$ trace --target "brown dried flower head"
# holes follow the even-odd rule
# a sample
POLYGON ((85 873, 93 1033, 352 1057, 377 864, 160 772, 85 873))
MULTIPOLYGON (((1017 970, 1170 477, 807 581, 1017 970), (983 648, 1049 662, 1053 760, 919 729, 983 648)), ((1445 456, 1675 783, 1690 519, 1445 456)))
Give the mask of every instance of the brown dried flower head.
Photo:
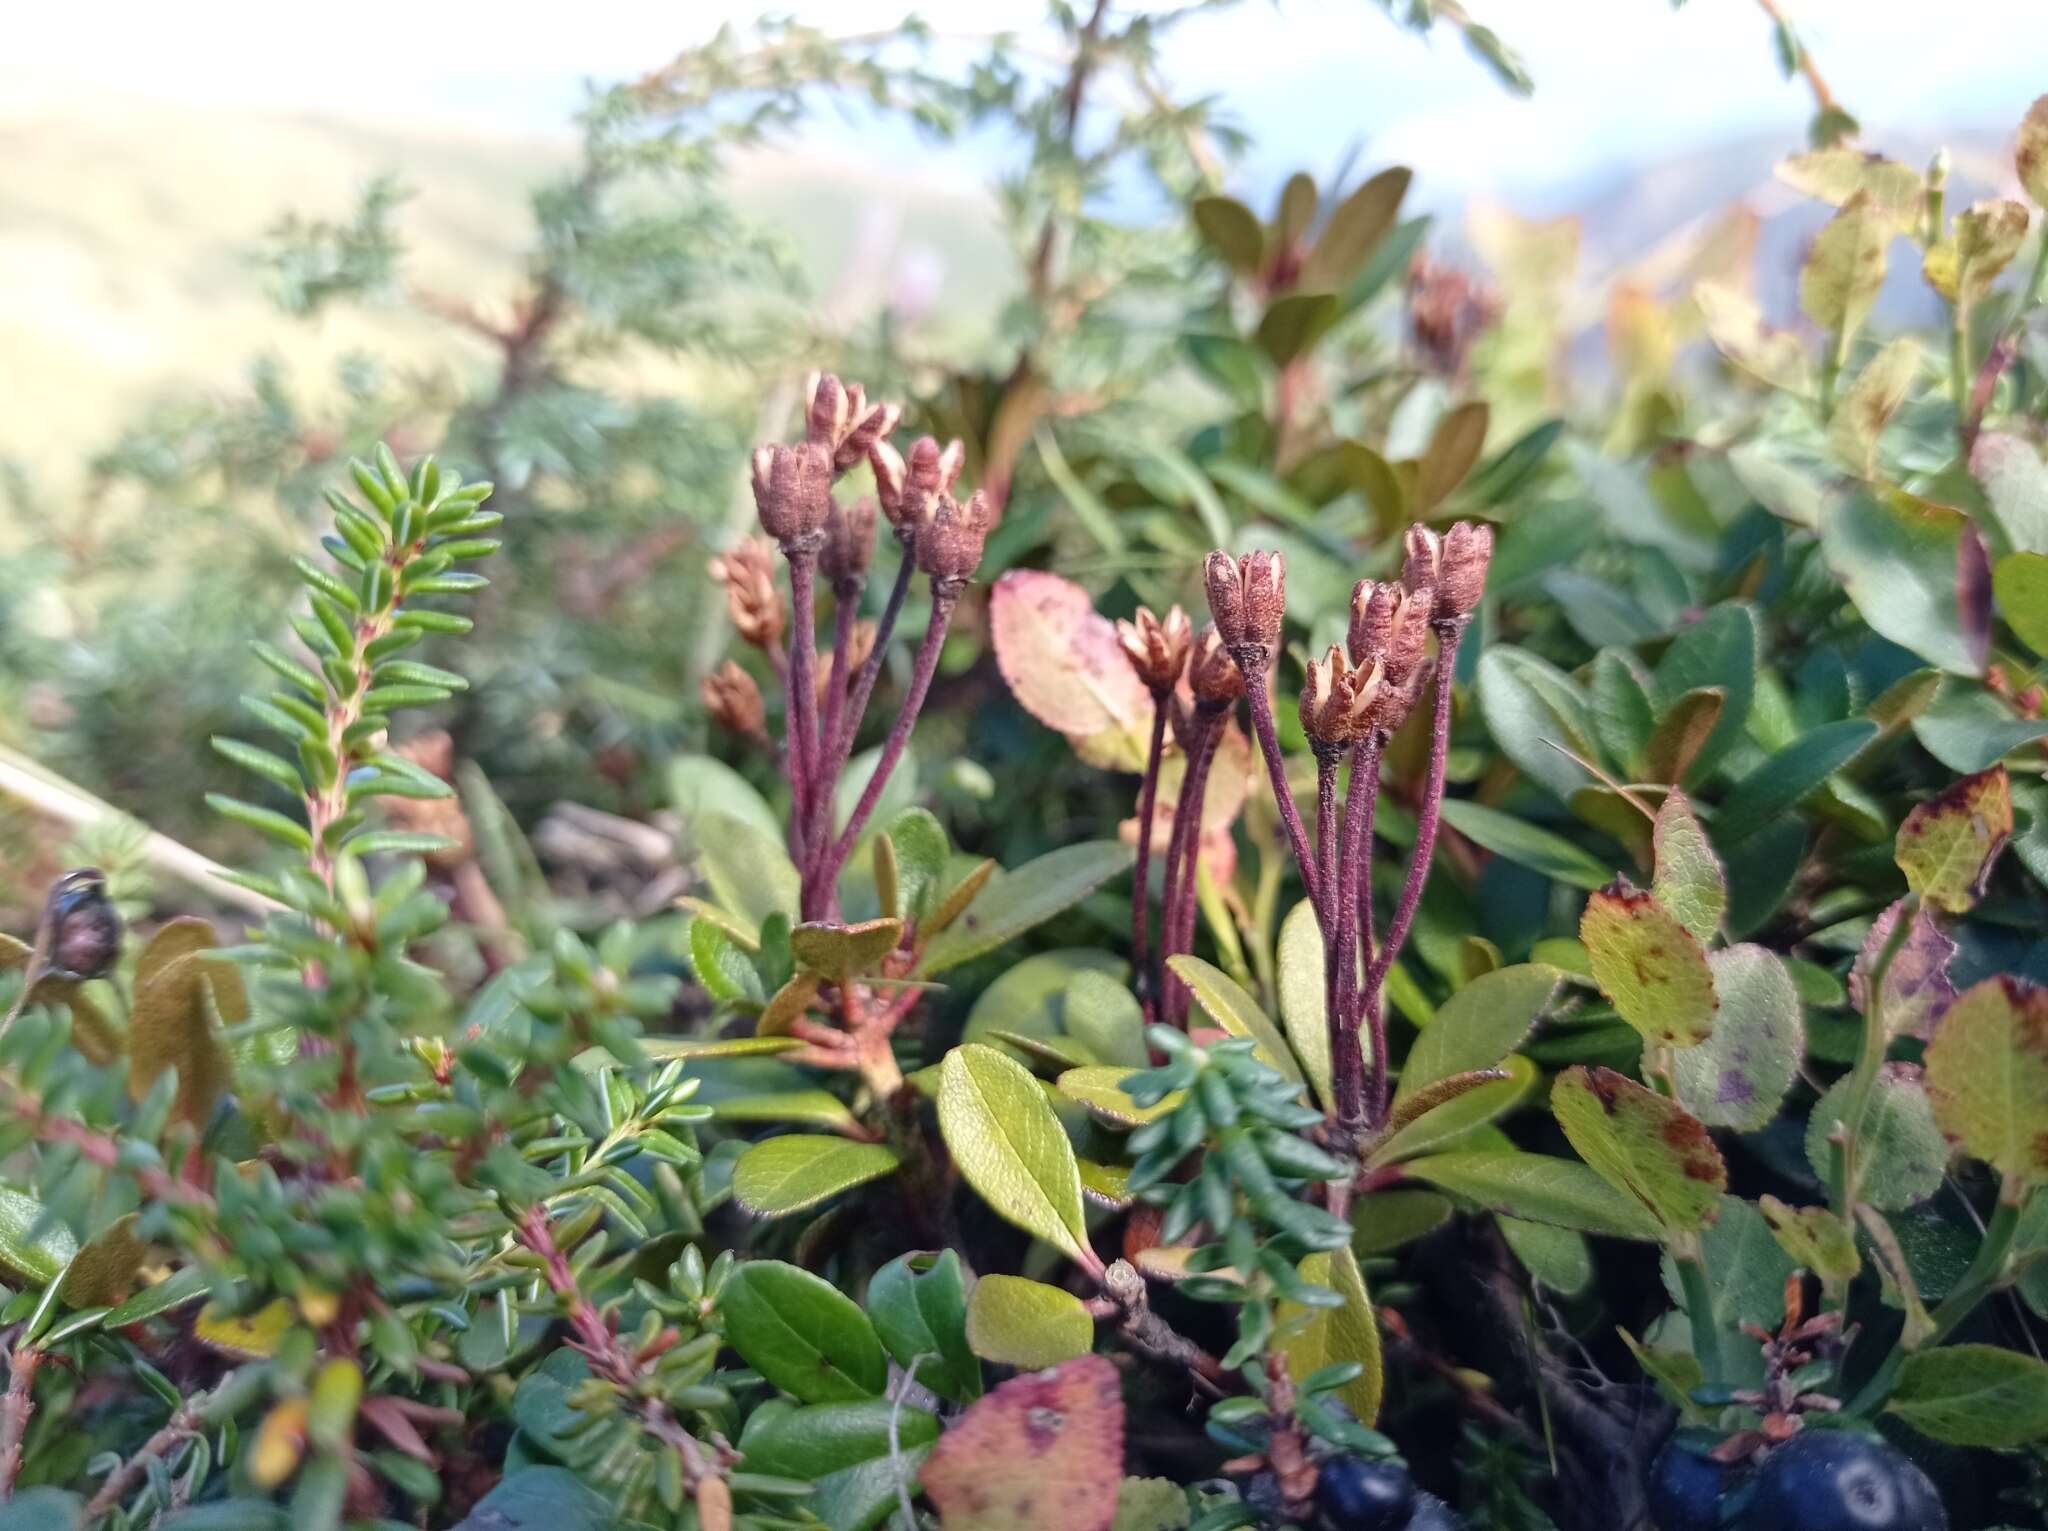
POLYGON ((1401 577, 1402 584, 1411 590, 1436 587, 1440 583, 1442 548, 1441 538, 1431 529, 1420 522, 1411 524, 1404 536, 1404 562, 1401 577))
POLYGON ((1364 580, 1354 587, 1347 645, 1352 665, 1363 668, 1376 662, 1383 665, 1389 684, 1399 687, 1411 677, 1424 658, 1435 601, 1433 588, 1414 590, 1395 583, 1364 580))
POLYGON ((1411 265, 1409 287, 1409 318, 1416 347, 1429 369, 1448 379, 1463 376, 1474 341, 1500 319, 1504 306, 1497 290, 1453 267, 1436 262, 1425 253, 1419 253, 1411 265))
POLYGON ((1198 702, 1214 706, 1228 706, 1244 694, 1245 677, 1225 644, 1217 627, 1209 624, 1203 628, 1193 644, 1189 659, 1188 676, 1191 691, 1198 702))
POLYGON ((867 403, 862 384, 846 385, 830 373, 812 375, 807 390, 807 440, 828 450, 834 473, 845 473, 866 456, 870 448, 892 433, 901 416, 900 405, 867 403))
POLYGON ((1437 614, 1439 618, 1467 615, 1476 608, 1482 597, 1493 546, 1493 533, 1489 524, 1460 522, 1453 525, 1443 542, 1441 578, 1437 581, 1437 614))
POLYGON ((957 587, 970 579, 979 563, 987 534, 997 521, 988 496, 978 489, 963 506, 944 491, 936 495, 918 528, 914 548, 915 565, 938 587, 957 587))
POLYGON ((835 503, 827 518, 825 540, 820 556, 820 570, 837 594, 844 600, 857 594, 870 568, 874 549, 878 508, 874 497, 863 497, 849 505, 835 503))
POLYGON ((766 737, 766 719, 763 699, 755 680, 734 661, 728 660, 703 678, 701 686, 702 697, 712 718, 726 729, 750 738, 766 737))
POLYGON ((817 545, 832 504, 831 486, 833 477, 832 453, 826 446, 810 440, 793 446, 771 444, 757 448, 752 461, 752 488, 762 529, 786 549, 817 545))
POLYGON ((1156 697, 1173 690, 1185 666, 1192 642, 1192 628, 1186 613, 1177 604, 1172 606, 1163 622, 1147 608, 1140 607, 1131 621, 1119 620, 1116 625, 1121 645, 1134 670, 1156 697))
POLYGON ((1374 724, 1386 686, 1382 666, 1351 668, 1342 649, 1332 644, 1324 657, 1309 664, 1298 706, 1303 729, 1313 744, 1326 747, 1350 745, 1374 724))
POLYGON ((1242 659, 1250 658, 1262 667, 1279 643, 1285 610, 1285 563, 1281 554, 1258 549, 1237 560, 1218 549, 1209 555, 1205 565, 1205 581, 1212 613, 1225 645, 1242 659), (1263 654, 1241 653, 1250 650, 1264 650, 1263 654))
POLYGON ((942 448, 935 438, 926 435, 912 445, 907 458, 885 442, 877 442, 867 450, 882 511, 901 541, 910 542, 940 495, 951 495, 964 462, 964 446, 956 440, 942 448))
POLYGON ((786 626, 786 609, 775 579, 775 546, 764 538, 746 538, 709 562, 709 573, 724 586, 728 610, 737 632, 745 641, 763 649, 772 649, 780 643, 786 626))

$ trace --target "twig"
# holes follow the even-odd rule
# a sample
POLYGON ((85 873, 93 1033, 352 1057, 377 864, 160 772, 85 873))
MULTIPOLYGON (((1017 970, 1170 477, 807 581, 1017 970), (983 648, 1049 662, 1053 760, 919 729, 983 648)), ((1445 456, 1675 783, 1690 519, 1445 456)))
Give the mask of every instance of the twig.
POLYGON ((87 1527, 116 1508, 153 1460, 166 1456, 173 1449, 199 1432, 201 1415, 206 1405, 233 1382, 236 1374, 231 1374, 211 1391, 185 1400, 166 1423, 137 1451, 114 1469, 84 1508, 82 1524, 87 1527))
POLYGON ((10 1380, 5 1395, 0 1398, 0 1500, 12 1499, 21 1467, 25 1431, 33 1410, 32 1385, 45 1354, 39 1348, 18 1340, 9 1357, 10 1380))
POLYGON ((1132 887, 1132 970, 1146 990, 1142 999, 1149 1019, 1156 1013, 1161 986, 1159 976, 1151 964, 1149 948, 1149 871, 1157 793, 1171 693, 1154 693, 1154 717, 1150 734, 1144 775, 1138 802, 1137 848, 1132 887))

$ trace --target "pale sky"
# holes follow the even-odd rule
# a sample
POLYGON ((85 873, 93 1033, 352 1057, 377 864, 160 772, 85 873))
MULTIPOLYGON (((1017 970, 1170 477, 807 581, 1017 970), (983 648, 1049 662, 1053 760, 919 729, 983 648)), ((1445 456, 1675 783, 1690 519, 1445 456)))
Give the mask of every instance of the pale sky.
MULTIPOLYGON (((1803 88, 1777 75, 1765 17, 1752 0, 1691 0, 1676 12, 1666 0, 1469 0, 1469 8, 1522 52, 1538 85, 1533 100, 1509 97, 1447 31, 1427 42, 1396 29, 1372 0, 1248 0, 1231 10, 1190 20, 1166 50, 1166 70, 1180 91, 1218 92, 1262 145, 1248 172, 1255 179, 1298 164, 1325 171, 1361 142, 1374 162, 1405 161, 1442 197, 1541 186, 1766 130, 1797 142, 1811 108, 1803 88)), ((354 0, 335 11, 260 0, 108 0, 64 6, 0 0, 0 114, 60 97, 79 103, 109 95, 225 110, 292 110, 393 122, 423 117, 524 134, 556 132, 583 96, 584 83, 635 76, 726 20, 742 23, 765 8, 729 0, 493 0, 354 0)), ((2048 0, 1789 0, 1839 98, 1862 118, 1869 144, 1948 125, 2010 130, 2034 96, 2048 90, 2048 0)), ((930 0, 919 13, 943 33, 1031 27, 1043 12, 1039 0, 930 0)), ((883 25, 903 15, 901 0, 785 0, 779 7, 838 30, 883 25)), ((928 168, 983 180, 969 159, 928 168)))

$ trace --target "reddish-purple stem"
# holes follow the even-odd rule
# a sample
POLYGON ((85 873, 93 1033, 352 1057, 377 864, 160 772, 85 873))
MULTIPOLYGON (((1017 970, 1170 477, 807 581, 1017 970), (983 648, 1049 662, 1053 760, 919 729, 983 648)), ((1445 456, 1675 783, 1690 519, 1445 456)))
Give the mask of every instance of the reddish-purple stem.
POLYGON ((1437 625, 1438 649, 1432 739, 1424 791, 1418 808, 1416 837, 1403 889, 1385 939, 1369 975, 1368 992, 1376 993, 1404 945, 1428 877, 1439 825, 1449 739, 1455 660, 1467 619, 1460 617, 1437 625))
POLYGON ((815 794, 820 790, 817 701, 814 674, 816 665, 814 577, 818 550, 792 546, 784 548, 791 580, 793 626, 786 697, 792 740, 792 788, 798 822, 808 825, 815 794))
MULTIPOLYGON (((1183 866, 1173 918, 1172 937, 1176 953, 1191 952, 1198 901, 1202 846, 1202 822, 1205 805, 1207 783, 1227 725, 1220 717, 1207 731, 1191 785, 1187 789, 1191 807, 1190 829, 1183 851, 1183 866)), ((1185 984, 1176 984, 1172 1023, 1185 1031, 1191 995, 1185 984)))
POLYGON ((1195 881, 1194 871, 1208 762, 1213 753, 1213 743, 1227 727, 1227 711, 1197 704, 1187 745, 1187 760, 1166 856, 1158 971, 1161 975, 1159 1012, 1162 1022, 1179 1025, 1179 1016, 1185 1013, 1178 1001, 1184 986, 1166 970, 1166 961, 1181 950, 1181 912, 1195 881))
POLYGON ((876 766, 846 826, 816 869, 813 884, 804 889, 806 918, 817 918, 835 884, 840 870, 865 825, 902 754, 933 679, 960 587, 934 582, 931 617, 915 657, 911 684, 876 766))
POLYGON ((846 660, 858 607, 859 583, 835 585, 834 645, 825 706, 820 727, 818 781, 807 822, 806 842, 811 854, 802 865, 808 873, 826 843, 831 830, 830 813, 841 765, 837 748, 847 690, 846 660))
POLYGON ((1240 664, 1245 671, 1246 689, 1256 736, 1266 765, 1280 815, 1289 837, 1308 896, 1323 918, 1323 890, 1305 828, 1287 780, 1285 759, 1279 747, 1271 702, 1266 689, 1267 673, 1261 668, 1256 673, 1240 664))
POLYGON ((1364 1076, 1358 1029, 1358 942, 1364 925, 1365 955, 1370 962, 1369 913, 1354 914, 1353 905, 1370 900, 1369 868, 1381 757, 1387 738, 1375 728, 1354 752, 1345 808, 1342 845, 1336 876, 1337 899, 1327 952, 1326 1017, 1333 1078, 1332 1090, 1337 1119, 1349 1131, 1363 1123, 1364 1076))
POLYGON ((1154 714, 1144 775, 1138 802, 1138 840, 1132 888, 1132 968, 1146 987, 1144 1007, 1148 1021, 1155 1017, 1159 987, 1149 956, 1149 870, 1152 835, 1170 694, 1154 693, 1154 714))
POLYGON ((835 779, 848 757, 876 683, 908 592, 914 570, 912 543, 905 540, 898 572, 877 627, 874 644, 855 680, 846 707, 843 721, 831 759, 831 773, 835 779))

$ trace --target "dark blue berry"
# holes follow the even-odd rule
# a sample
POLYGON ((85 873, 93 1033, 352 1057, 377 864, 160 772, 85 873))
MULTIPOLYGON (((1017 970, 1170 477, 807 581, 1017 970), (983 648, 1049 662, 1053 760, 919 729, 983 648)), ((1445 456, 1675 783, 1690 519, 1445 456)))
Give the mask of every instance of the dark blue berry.
POLYGON ((1716 1461, 1708 1454, 1718 1439, 1707 1432, 1684 1431, 1671 1438, 1652 1461, 1647 1483, 1650 1518, 1659 1531, 1720 1531, 1720 1502, 1745 1469, 1716 1461))
POLYGON ((1844 1430, 1809 1430, 1771 1451, 1757 1472, 1753 1492, 1737 1524, 1740 1531, 1947 1531, 1947 1518, 1926 1476, 1889 1445, 1844 1430))
POLYGON ((1416 1489, 1405 1466, 1394 1460, 1369 1461, 1355 1457, 1336 1457, 1322 1464, 1314 1497, 1328 1531, 1409 1531, 1416 1504, 1416 1489))

